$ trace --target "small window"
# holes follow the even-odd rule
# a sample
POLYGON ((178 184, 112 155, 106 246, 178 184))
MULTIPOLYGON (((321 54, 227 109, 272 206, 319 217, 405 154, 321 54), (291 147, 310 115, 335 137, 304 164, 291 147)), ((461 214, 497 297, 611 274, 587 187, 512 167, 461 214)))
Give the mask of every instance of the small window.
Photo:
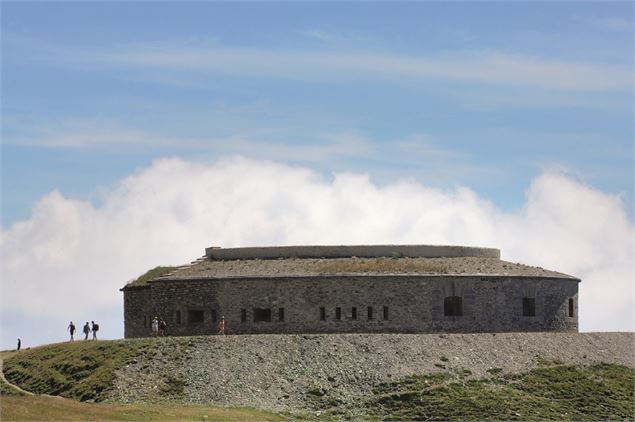
POLYGON ((463 313, 462 308, 462 298, 459 296, 449 296, 444 299, 444 316, 462 316, 463 313))
POLYGON ((253 311, 253 321, 256 322, 271 322, 271 309, 266 309, 254 308, 253 311))
POLYGON ((367 309, 367 319, 369 320, 373 320, 373 307, 371 306, 370 305, 367 309))
POLYGON ((176 324, 181 324, 181 311, 177 310, 176 313, 176 324))
POLYGON ((357 318, 357 309, 356 307, 352 307, 351 312, 351 318, 352 320, 356 320, 357 318))
POLYGON ((212 309, 211 312, 211 321, 215 323, 216 321, 217 323, 217 311, 214 309, 212 309))
POLYGON ((574 317, 574 300, 573 298, 569 298, 568 301, 568 316, 570 317, 574 317))
POLYGON ((246 309, 241 309, 241 322, 244 323, 248 320, 247 319, 246 309))
POLYGON ((336 307, 335 318, 337 320, 341 320, 341 309, 340 307, 336 307))
POLYGON ((144 328, 147 327, 147 316, 144 316, 143 322, 143 326, 144 328))
POLYGON ((326 316, 325 307, 320 307, 320 320, 324 321, 326 320, 326 316))
POLYGON ((523 317, 534 317, 535 315, 535 298, 531 298, 525 297, 523 299, 523 317))
POLYGON ((388 320, 389 318, 389 308, 386 306, 384 306, 383 309, 383 320, 388 320))
POLYGON ((204 312, 201 310, 189 310, 187 314, 188 322, 190 324, 202 324, 204 321, 204 312))
POLYGON ((284 308, 279 308, 278 311, 278 317, 279 321, 284 321, 284 308))

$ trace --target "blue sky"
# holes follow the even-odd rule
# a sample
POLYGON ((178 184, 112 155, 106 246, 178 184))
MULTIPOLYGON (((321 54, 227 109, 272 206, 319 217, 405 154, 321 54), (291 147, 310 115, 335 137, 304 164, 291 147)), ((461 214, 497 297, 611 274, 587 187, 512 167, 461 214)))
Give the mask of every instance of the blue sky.
POLYGON ((603 190, 620 194, 632 210, 632 69, 633 6, 630 2, 592 3, 369 3, 239 3, 13 3, 4 3, 2 16, 3 84, 3 226, 27 217, 36 198, 56 187, 78 198, 90 197, 96 187, 107 185, 160 156, 174 156, 208 159, 233 152, 304 163, 326 174, 344 169, 366 171, 379 183, 410 176, 438 186, 468 185, 505 207, 520 207, 528 181, 545 167, 562 166, 603 190), (340 137, 343 144, 314 158, 302 151, 303 146, 332 145, 332 137, 340 137), (138 138, 164 140, 150 148, 138 138), (416 65, 432 67, 429 72, 409 72, 416 65), (364 145, 346 142, 347 137, 363 140, 364 145), (190 52, 190 64, 177 55, 190 52), (242 146, 232 146, 234 137, 244 140, 242 146), (460 74, 444 76, 450 68, 460 74), (289 147, 281 151, 269 145, 289 147))
MULTIPOLYGON (((37 221, 37 205, 56 196, 101 210, 109 209, 111 194, 137 175, 153 171, 162 158, 180 159, 193 164, 213 165, 226 157, 237 157, 309 170, 335 186, 338 174, 365 174, 378 189, 405 180, 445 192, 464 186, 500 212, 519 213, 527 209, 532 183, 546 172, 559 172, 621 206, 631 226, 633 219, 633 2, 352 2, 348 3, 74 2, 2 2, 2 228, 5 237, 27 249, 11 234, 37 221)), ((247 238, 228 237, 230 242, 247 243, 247 238)))

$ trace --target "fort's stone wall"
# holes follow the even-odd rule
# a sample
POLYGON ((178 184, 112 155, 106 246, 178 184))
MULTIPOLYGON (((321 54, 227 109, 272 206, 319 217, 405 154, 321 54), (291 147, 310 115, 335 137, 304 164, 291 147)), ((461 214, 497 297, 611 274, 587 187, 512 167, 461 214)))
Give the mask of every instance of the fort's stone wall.
POLYGON ((318 333, 363 332, 390 333, 552 331, 578 331, 578 279, 563 278, 498 276, 458 276, 454 275, 414 276, 386 276, 289 277, 186 280, 160 279, 150 283, 149 287, 124 289, 125 337, 149 336, 151 318, 156 314, 167 322, 169 335, 216 334, 217 321, 224 315, 227 334, 256 333, 318 333), (462 316, 445 316, 444 299, 451 296, 461 298, 462 316), (523 316, 523 298, 532 299, 535 316, 523 316), (258 309, 271 311, 271 321, 254 322, 258 309), (336 308, 340 308, 342 318, 336 319, 336 308), (372 319, 369 319, 368 307, 372 307, 372 319), (352 309, 356 307, 357 317, 353 318, 352 309))
POLYGON ((321 258, 362 257, 426 257, 430 258, 447 257, 471 257, 500 258, 500 249, 490 248, 457 246, 421 245, 346 245, 342 246, 295 246, 224 248, 212 247, 206 249, 206 256, 212 259, 225 260, 248 259, 304 258, 321 258))

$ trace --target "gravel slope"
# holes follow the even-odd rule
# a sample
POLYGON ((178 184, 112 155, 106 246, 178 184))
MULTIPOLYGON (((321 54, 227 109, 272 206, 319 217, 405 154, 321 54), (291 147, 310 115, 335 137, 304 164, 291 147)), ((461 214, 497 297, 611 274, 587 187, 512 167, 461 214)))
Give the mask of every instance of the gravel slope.
POLYGON ((317 395, 332 398, 343 406, 352 407, 371 391, 373 385, 410 375, 442 371, 459 374, 468 369, 474 378, 488 377, 487 369, 501 368, 503 372, 524 372, 538 365, 541 360, 558 360, 564 363, 587 364, 601 362, 614 363, 635 367, 634 350, 635 333, 498 333, 494 334, 403 334, 247 335, 156 339, 156 349, 151 353, 139 357, 118 372, 114 389, 108 400, 121 402, 174 400, 219 405, 248 406, 277 411, 294 411, 310 409, 317 395))

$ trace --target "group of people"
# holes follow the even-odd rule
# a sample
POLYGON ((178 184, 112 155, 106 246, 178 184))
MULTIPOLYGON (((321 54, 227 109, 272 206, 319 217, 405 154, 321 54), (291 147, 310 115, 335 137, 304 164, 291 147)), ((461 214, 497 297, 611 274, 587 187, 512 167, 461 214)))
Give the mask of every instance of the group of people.
MULTIPOLYGON (((97 333, 99 330, 99 325, 92 320, 91 323, 88 322, 84 325, 82 330, 84 335, 85 335, 84 340, 88 340, 89 335, 92 331, 92 339, 97 341, 97 333)), ((70 332, 70 341, 74 341, 74 335, 76 331, 76 327, 71 320, 70 323, 66 330, 70 332)))
MULTIPOLYGON (((152 332, 152 337, 165 336, 166 334, 167 323, 161 318, 155 316, 152 320, 151 324, 152 332)), ((223 315, 220 320, 218 324, 218 329, 217 334, 221 335, 225 335, 225 320, 223 315)))
POLYGON ((151 324, 152 328, 152 334, 154 337, 161 336, 165 336, 167 325, 165 321, 155 316, 153 319, 151 324))

